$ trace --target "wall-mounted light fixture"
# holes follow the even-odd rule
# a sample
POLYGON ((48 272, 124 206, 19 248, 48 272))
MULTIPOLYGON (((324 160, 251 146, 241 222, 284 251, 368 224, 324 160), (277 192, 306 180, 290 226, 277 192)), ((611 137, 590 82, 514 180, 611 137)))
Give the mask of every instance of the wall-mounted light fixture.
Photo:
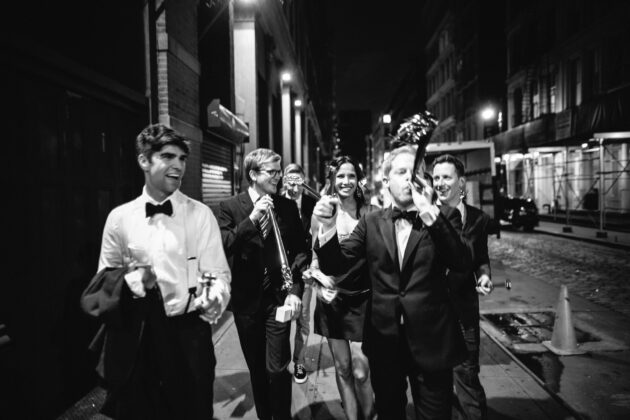
POLYGON ((301 99, 295 99, 294 101, 294 105, 297 109, 298 108, 302 107, 302 103, 303 104, 301 99))
POLYGON ((281 73, 281 80, 284 82, 289 82, 292 80, 292 76, 290 72, 286 71, 281 73))

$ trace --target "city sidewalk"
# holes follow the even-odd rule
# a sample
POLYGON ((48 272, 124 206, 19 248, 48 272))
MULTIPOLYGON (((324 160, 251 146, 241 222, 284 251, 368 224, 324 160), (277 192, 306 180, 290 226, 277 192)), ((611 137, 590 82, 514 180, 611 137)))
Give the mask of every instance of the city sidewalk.
POLYGON ((536 231, 577 240, 581 240, 605 245, 614 246, 626 249, 630 249, 630 232, 606 231, 606 237, 604 238, 598 236, 599 229, 580 226, 568 226, 570 229, 569 233, 564 231, 567 226, 561 223, 546 221, 540 221, 539 226, 535 228, 536 231))
MULTIPOLYGON (((567 409, 547 392, 525 368, 503 351, 502 346, 482 331, 480 378, 488 396, 489 420, 497 419, 568 419, 573 417, 567 409)), ((240 348, 233 321, 230 316, 216 335, 215 349, 218 361, 215 385, 215 415, 217 419, 256 419, 248 373, 240 348)), ((306 366, 309 373, 308 381, 300 385, 293 383, 293 398, 292 411, 295 419, 313 419, 317 420, 344 419, 344 417, 336 384, 333 362, 325 338, 311 334, 307 343, 306 366)), ((408 391, 408 419, 414 419, 411 403, 411 396, 408 391)))
MULTIPOLYGON (((524 345, 511 343, 506 333, 485 319, 481 323, 482 330, 497 343, 522 354, 529 353, 544 377, 536 380, 563 402, 585 419, 613 419, 630 418, 630 318, 573 294, 568 285, 571 316, 574 327, 595 337, 594 341, 585 342, 579 345, 586 354, 569 356, 556 356, 545 349, 536 351, 534 347, 543 348, 540 344, 533 343, 524 345)), ((528 275, 513 270, 496 261, 492 261, 493 279, 496 288, 490 296, 480 297, 480 311, 482 315, 516 313, 552 313, 556 310, 560 288, 528 275), (511 290, 504 287, 507 279, 511 284, 511 290)), ((492 384, 485 380, 486 391, 491 391, 492 384)), ((528 367, 522 366, 526 372, 528 367)))
MULTIPOLYGON (((481 366, 480 377, 488 398, 488 420, 511 419, 569 419, 574 417, 565 407, 548 393, 524 367, 508 355, 496 339, 482 331, 480 360, 481 366)), ((215 419, 256 419, 248 372, 242 353, 231 313, 227 312, 213 336, 217 363, 214 396, 215 419)), ((336 385, 333 361, 325 338, 311 333, 306 346, 306 367, 309 373, 307 382, 300 385, 292 383, 292 411, 294 419, 307 420, 345 419, 336 385)), ((108 418, 97 413, 104 399, 104 391, 100 388, 95 388, 57 419, 62 420, 78 419, 107 420, 108 418)), ((408 391, 408 419, 414 419, 411 396, 408 391)), ((517 280, 515 290, 519 290, 522 283, 517 280)), ((500 269, 496 278, 503 278, 500 269)), ((502 298, 500 290, 495 297, 502 298)))

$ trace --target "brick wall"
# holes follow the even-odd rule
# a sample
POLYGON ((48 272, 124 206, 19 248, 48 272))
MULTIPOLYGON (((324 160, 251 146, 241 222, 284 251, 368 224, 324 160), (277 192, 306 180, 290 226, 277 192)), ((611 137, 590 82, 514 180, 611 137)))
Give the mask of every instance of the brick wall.
POLYGON ((158 86, 159 116, 160 122, 166 123, 186 136, 191 141, 191 151, 188 161, 186 173, 181 189, 186 194, 196 199, 201 199, 201 149, 202 133, 200 123, 199 96, 199 78, 200 68, 198 58, 198 47, 197 0, 180 0, 176 2, 168 2, 165 12, 159 17, 157 25, 158 45, 158 86))

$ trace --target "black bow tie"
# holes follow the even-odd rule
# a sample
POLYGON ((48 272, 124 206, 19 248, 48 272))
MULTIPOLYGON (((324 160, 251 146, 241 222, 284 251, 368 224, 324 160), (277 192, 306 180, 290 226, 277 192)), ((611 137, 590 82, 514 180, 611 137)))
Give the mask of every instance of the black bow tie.
POLYGON ((412 223, 414 222, 417 217, 418 212, 416 211, 402 211, 402 210, 398 208, 394 208, 392 212, 392 217, 393 221, 395 221, 399 219, 405 219, 412 223))
POLYGON ((146 211, 146 217, 151 217, 156 214, 162 213, 169 216, 172 216, 173 210, 172 204, 170 200, 167 201, 160 205, 155 205, 147 202, 145 207, 146 211))

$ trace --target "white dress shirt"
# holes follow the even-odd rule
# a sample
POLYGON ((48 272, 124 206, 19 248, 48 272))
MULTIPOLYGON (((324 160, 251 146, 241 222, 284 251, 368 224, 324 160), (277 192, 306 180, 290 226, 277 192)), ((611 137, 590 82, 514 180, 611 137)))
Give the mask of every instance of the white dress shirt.
POLYGON ((461 200, 460 200, 456 207, 459 211, 461 215, 462 225, 463 226, 465 225, 466 217, 466 210, 464 202, 461 200))
MULTIPOLYGON (((398 255, 399 262, 399 266, 402 270, 402 265, 404 257, 406 247, 413 225, 409 220, 402 218, 396 220, 394 224, 395 226, 398 255)), ((406 211, 416 211, 415 207, 406 211)))
MULTIPOLYGON (((167 316, 182 315, 185 311, 189 297, 189 287, 200 287, 198 281, 203 273, 211 273, 218 277, 214 287, 221 299, 221 312, 225 309, 229 300, 231 273, 224 253, 220 231, 215 217, 207 206, 186 196, 178 190, 161 203, 157 203, 146 193, 146 186, 139 197, 112 210, 108 216, 104 229, 98 270, 107 267, 123 267, 130 261, 150 265, 154 270, 163 299, 167 316), (161 204, 168 200, 172 201, 173 215, 158 214, 146 218, 145 203, 161 204)), ((143 297, 145 292, 140 279, 140 271, 131 271, 124 278, 136 297, 143 297)), ((195 308, 191 299, 188 311, 195 308)))
POLYGON ((252 203, 257 203, 255 202, 259 199, 260 195, 253 187, 249 187, 247 191, 251 200, 252 200, 252 203))

